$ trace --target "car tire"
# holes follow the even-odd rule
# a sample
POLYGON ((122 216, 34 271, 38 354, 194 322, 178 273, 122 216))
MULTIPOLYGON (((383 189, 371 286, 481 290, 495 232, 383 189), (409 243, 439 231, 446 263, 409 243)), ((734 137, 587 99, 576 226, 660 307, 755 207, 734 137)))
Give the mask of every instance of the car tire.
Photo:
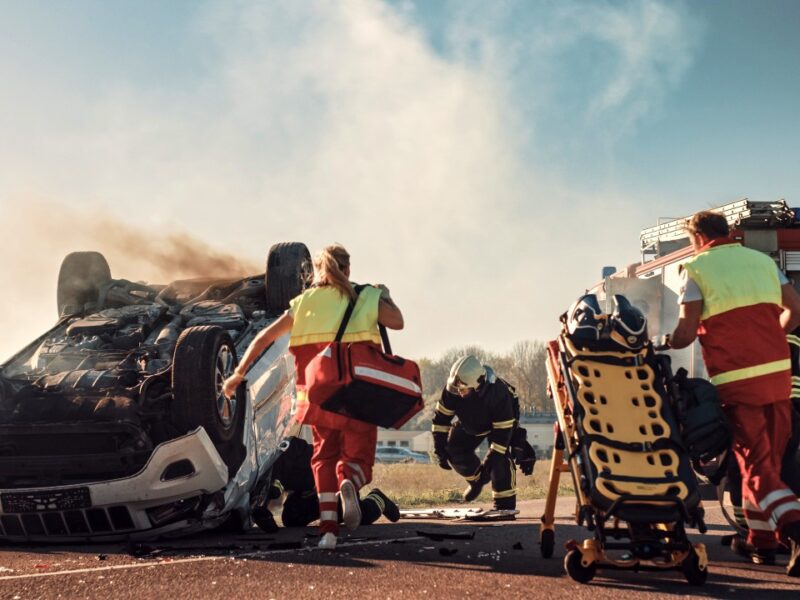
POLYGON ((297 242, 276 243, 270 248, 267 259, 265 279, 266 311, 269 316, 278 316, 289 308, 289 302, 303 291, 310 282, 312 271, 311 255, 305 244, 297 242))
POLYGON ((100 290, 103 285, 111 280, 111 274, 108 262, 101 253, 92 251, 70 253, 63 260, 59 271, 57 287, 57 303, 58 315, 81 313, 87 303, 97 302, 100 290))
POLYGON ((238 468, 244 456, 244 448, 242 442, 242 430, 246 396, 243 385, 237 392, 236 396, 229 401, 221 392, 223 380, 232 373, 237 364, 235 347, 229 335, 222 328, 215 326, 194 326, 183 331, 177 341, 173 359, 172 385, 174 396, 171 408, 172 421, 183 432, 189 432, 202 425, 230 470, 238 468))

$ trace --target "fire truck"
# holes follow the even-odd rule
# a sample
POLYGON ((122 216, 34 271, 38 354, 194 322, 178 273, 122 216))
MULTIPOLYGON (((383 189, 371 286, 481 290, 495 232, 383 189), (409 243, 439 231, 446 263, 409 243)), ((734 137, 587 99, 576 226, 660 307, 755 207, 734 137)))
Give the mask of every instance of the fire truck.
MULTIPOLYGON (((677 299, 681 282, 681 265, 694 255, 685 228, 688 217, 661 219, 657 225, 642 230, 640 236, 641 260, 622 269, 603 267, 603 279, 588 292, 597 294, 599 301, 609 301, 615 293, 624 295, 647 315, 650 337, 672 332, 677 324, 679 312, 677 299)), ((745 198, 709 210, 724 214, 732 230, 732 236, 745 246, 767 253, 796 285, 800 285, 800 209, 789 207, 784 199, 773 202, 755 202, 745 198)), ((687 349, 670 351, 673 368, 685 367, 691 377, 706 377, 698 341, 687 349)))

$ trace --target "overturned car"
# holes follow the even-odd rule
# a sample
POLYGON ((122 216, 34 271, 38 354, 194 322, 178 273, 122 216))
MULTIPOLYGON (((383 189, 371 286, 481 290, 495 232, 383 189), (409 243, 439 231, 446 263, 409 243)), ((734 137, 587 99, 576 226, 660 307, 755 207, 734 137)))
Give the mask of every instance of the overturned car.
POLYGON ((112 278, 106 258, 95 252, 73 252, 62 262, 58 284, 58 321, 53 327, 0 367, 0 539, 26 541, 141 539, 181 534, 222 525, 243 530, 264 510, 271 466, 280 452, 281 441, 297 432, 293 418, 294 362, 287 350, 288 337, 278 340, 253 364, 235 398, 228 400, 221 392, 222 384, 253 337, 286 309, 291 298, 302 291, 311 269, 308 249, 301 243, 282 243, 270 248, 265 275, 233 279, 190 279, 157 286, 112 278))

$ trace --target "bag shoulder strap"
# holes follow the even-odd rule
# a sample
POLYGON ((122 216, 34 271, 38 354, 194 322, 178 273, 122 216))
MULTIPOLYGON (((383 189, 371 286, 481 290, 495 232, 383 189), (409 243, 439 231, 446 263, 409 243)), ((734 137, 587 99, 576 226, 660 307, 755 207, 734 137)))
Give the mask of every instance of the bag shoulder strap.
POLYGON ((338 344, 342 339, 354 309, 359 295, 368 285, 355 285, 354 289, 356 293, 356 299, 350 301, 344 315, 334 341, 338 344))
POLYGON ((379 330, 383 345, 384 351, 387 354, 392 355, 392 352, 387 330, 384 325, 379 324, 379 330))

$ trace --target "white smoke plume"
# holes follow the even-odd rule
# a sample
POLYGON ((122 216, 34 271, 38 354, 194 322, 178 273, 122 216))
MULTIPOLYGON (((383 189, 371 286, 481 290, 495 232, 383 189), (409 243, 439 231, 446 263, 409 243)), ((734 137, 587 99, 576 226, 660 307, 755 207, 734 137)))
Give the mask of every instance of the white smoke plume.
MULTIPOLYGON (((10 72, 0 111, 14 107, 14 119, 0 120, 0 137, 16 144, 0 146, 0 281, 0 359, 40 332, 55 316, 55 279, 62 255, 72 250, 109 248, 112 273, 136 280, 162 274, 148 251, 167 261, 175 251, 167 233, 178 230, 225 254, 261 265, 274 241, 303 241, 313 250, 337 240, 352 253, 355 281, 386 283, 406 316, 407 329, 397 336, 396 351, 416 357, 470 342, 503 350, 519 339, 544 338, 557 331, 557 315, 598 278, 601 265, 636 260, 638 230, 657 217, 647 199, 614 189, 572 183, 535 161, 550 151, 537 139, 537 126, 552 115, 559 58, 582 40, 591 39, 610 65, 576 109, 584 116, 575 134, 610 138, 648 116, 680 78, 691 59, 691 24, 678 5, 652 1, 603 4, 601 10, 583 2, 542 3, 527 26, 506 31, 486 14, 494 5, 453 3, 443 28, 443 47, 434 48, 412 5, 353 0, 341 2, 230 2, 209 4, 193 26, 204 50, 198 71, 155 87, 101 80, 89 91, 49 80, 46 73, 10 72), (84 226, 100 212, 133 232, 161 235, 165 245, 147 251, 110 231, 84 226), (57 226, 45 224, 28 199, 64 208, 57 226)), ((497 18, 511 19, 535 5, 507 2, 497 18)))

